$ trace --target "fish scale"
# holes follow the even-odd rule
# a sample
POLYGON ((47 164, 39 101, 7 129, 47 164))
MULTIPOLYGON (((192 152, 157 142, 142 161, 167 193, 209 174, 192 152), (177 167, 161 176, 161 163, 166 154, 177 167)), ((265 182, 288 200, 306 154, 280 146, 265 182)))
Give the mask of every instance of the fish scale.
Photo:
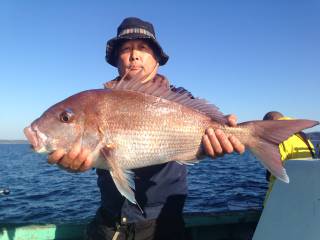
MULTIPOLYGON (((113 112, 112 118, 117 121, 107 120, 108 124, 113 131, 108 134, 110 142, 117 142, 120 147, 116 150, 117 159, 119 159, 119 165, 127 169, 162 163, 170 160, 171 156, 176 158, 181 154, 185 155, 189 153, 191 159, 195 158, 200 146, 201 138, 206 127, 200 120, 185 112, 186 109, 177 109, 176 106, 164 105, 163 102, 155 101, 145 102, 143 108, 141 103, 137 104, 134 101, 138 98, 134 98, 130 115, 126 120, 120 122, 116 119, 121 119, 124 113, 128 114, 127 109, 119 109, 127 102, 127 98, 122 98, 110 107, 119 110, 113 112), (150 111, 150 109, 159 109, 159 111, 150 111), (159 108, 157 104, 163 105, 159 108), (117 113, 120 116, 116 117, 117 113), (129 124, 131 129, 128 129, 129 124), (138 163, 133 163, 135 161, 138 163)), ((209 117, 202 115, 207 121, 207 127, 209 123, 209 117)))
POLYGON ((120 147, 116 150, 117 154, 117 159, 119 159, 119 165, 125 169, 137 168, 149 165, 159 164, 171 160, 174 156, 176 160, 183 160, 177 157, 182 154, 189 153, 191 159, 195 158, 199 148, 201 138, 195 138, 196 134, 200 136, 204 133, 190 131, 186 134, 182 134, 181 131, 174 131, 174 128, 163 129, 161 125, 157 125, 158 131, 151 131, 147 128, 142 130, 132 131, 124 131, 127 133, 119 134, 122 137, 111 137, 111 142, 117 142, 120 147))

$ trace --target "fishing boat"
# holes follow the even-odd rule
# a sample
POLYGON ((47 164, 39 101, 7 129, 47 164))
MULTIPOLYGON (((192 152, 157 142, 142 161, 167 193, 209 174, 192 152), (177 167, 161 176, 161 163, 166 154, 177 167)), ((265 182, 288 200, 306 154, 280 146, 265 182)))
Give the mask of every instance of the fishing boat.
MULTIPOLYGON (((250 239, 257 240, 283 239, 298 240, 320 240, 320 228, 317 226, 320 221, 320 159, 313 160, 290 160, 286 162, 286 167, 290 180, 290 185, 277 180, 263 210, 256 210, 234 211, 211 213, 185 213, 184 217, 186 226, 186 232, 187 240, 246 240, 250 239)), ((64 224, 0 224, 0 240, 26 240, 30 239, 35 240, 68 240, 83 239, 86 225, 88 221, 82 223, 64 224)))
MULTIPOLYGON (((251 210, 249 211, 237 211, 214 213, 186 213, 184 216, 186 227, 186 233, 187 239, 198 240, 210 239, 211 240, 221 239, 238 240, 244 240, 251 239, 261 214, 261 210, 251 210)), ((0 239, 3 240, 50 240, 76 240, 83 239, 87 222, 82 223, 66 224, 38 224, 36 225, 32 224, 28 225, 20 224, 0 224, 0 239)))

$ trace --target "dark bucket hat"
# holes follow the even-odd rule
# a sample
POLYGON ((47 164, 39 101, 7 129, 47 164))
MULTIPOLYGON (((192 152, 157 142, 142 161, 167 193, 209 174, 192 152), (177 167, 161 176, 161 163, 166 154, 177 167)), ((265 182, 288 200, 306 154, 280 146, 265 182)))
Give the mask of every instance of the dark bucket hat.
POLYGON ((169 57, 164 52, 159 44, 156 39, 155 32, 152 24, 135 17, 131 17, 124 19, 120 25, 117 30, 117 37, 110 39, 107 43, 105 60, 113 66, 117 67, 117 62, 116 49, 120 46, 118 45, 126 40, 144 39, 149 43, 157 57, 160 65, 164 65, 168 61, 169 57))

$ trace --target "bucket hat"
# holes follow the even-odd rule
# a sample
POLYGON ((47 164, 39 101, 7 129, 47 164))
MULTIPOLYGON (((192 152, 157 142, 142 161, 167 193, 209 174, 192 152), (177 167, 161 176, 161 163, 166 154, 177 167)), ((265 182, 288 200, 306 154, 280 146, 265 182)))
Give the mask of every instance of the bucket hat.
POLYGON ((145 40, 149 43, 155 54, 160 65, 164 65, 168 61, 169 57, 163 50, 160 45, 156 39, 154 28, 152 24, 148 22, 135 17, 129 17, 124 19, 120 25, 117 30, 117 36, 111 39, 107 43, 105 60, 110 64, 115 67, 117 67, 117 60, 116 51, 120 44, 127 40, 134 40, 141 39, 145 40))

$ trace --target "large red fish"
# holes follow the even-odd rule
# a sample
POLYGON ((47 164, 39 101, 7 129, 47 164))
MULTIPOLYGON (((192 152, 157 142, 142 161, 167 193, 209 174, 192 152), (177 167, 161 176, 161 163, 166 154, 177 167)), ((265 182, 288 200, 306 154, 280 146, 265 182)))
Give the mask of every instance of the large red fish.
POLYGON ((93 167, 107 169, 109 170, 119 191, 132 202, 136 203, 133 191, 134 187, 133 174, 128 170, 173 161, 184 163, 192 162, 201 158, 204 154, 201 144, 201 140, 206 128, 222 129, 227 136, 234 135, 261 160, 262 164, 274 175, 285 182, 290 182, 280 159, 278 144, 293 134, 304 129, 317 125, 320 122, 308 120, 254 121, 241 123, 236 127, 227 127, 225 118, 221 112, 214 106, 201 99, 194 99, 186 92, 176 92, 151 82, 143 84, 138 79, 129 81, 121 81, 111 89, 88 90, 74 95, 52 106, 24 130, 25 134, 36 152, 51 152, 59 148, 69 151, 76 143, 91 150, 94 161, 93 167))

